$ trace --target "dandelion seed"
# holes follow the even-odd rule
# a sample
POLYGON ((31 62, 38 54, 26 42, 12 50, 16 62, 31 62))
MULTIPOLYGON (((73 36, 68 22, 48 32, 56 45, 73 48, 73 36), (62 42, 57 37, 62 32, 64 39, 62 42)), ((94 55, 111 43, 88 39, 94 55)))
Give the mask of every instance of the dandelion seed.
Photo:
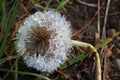
POLYGON ((50 72, 55 70, 62 64, 67 60, 67 54, 71 47, 72 47, 71 42, 70 36, 71 34, 70 23, 66 21, 66 20, 65 16, 60 16, 62 15, 58 12, 53 11, 55 10, 49 10, 44 13, 40 12, 39 11, 32 15, 26 18, 22 25, 21 24, 19 28, 16 37, 16 39, 18 39, 16 48, 19 55, 21 55, 23 58, 28 67, 32 67, 43 72, 50 72))

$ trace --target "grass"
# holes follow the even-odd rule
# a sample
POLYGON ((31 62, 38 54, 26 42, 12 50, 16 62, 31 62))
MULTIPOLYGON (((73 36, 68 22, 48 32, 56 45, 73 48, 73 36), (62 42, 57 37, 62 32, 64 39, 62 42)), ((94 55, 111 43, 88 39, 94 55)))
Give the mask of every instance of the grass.
MULTIPOLYGON (((26 72, 13 70, 5 69, 0 68, 0 71, 7 72, 12 72, 18 74, 26 75, 35 76, 45 80, 50 80, 50 79, 46 77, 39 74, 34 73, 30 72, 26 72)), ((17 75, 15 79, 16 80, 17 80, 17 75)))
MULTIPOLYGON (((10 30, 14 24, 15 19, 17 15, 16 16, 16 12, 20 2, 20 0, 16 0, 13 4, 13 5, 9 13, 11 14, 9 14, 8 15, 6 11, 5 0, 2 0, 1 4, 2 8, 2 27, 5 27, 3 28, 4 30, 3 36, 4 34, 4 36, 2 40, 2 44, 0 48, 0 53, 3 53, 4 50, 7 45, 8 39, 10 32, 10 30), (7 14, 8 16, 8 17, 7 19, 7 14)), ((2 55, 1 54, 1 56, 2 56, 2 55)))

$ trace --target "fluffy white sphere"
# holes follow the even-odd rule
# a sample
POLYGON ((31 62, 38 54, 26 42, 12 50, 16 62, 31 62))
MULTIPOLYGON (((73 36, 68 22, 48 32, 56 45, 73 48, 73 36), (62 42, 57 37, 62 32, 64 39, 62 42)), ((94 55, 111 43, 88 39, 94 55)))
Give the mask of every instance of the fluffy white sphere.
POLYGON ((55 70, 61 65, 59 64, 63 64, 67 58, 67 54, 71 47, 72 47, 71 42, 70 36, 71 34, 70 23, 66 21, 66 20, 65 16, 63 16, 58 12, 53 11, 55 10, 49 10, 43 13, 39 11, 32 15, 26 18, 23 24, 19 26, 18 32, 16 36, 16 39, 18 39, 16 48, 19 55, 23 56, 23 58, 28 67, 32 67, 43 72, 50 72, 55 70), (30 32, 32 32, 35 26, 38 26, 38 28, 43 27, 44 27, 48 30, 54 32, 54 34, 50 34, 49 44, 49 48, 47 50, 44 55, 41 55, 41 53, 37 53, 36 50, 31 52, 32 51, 28 52, 26 51, 29 50, 29 47, 25 47, 30 45, 26 43, 29 42, 31 45, 30 40, 30 32), (51 55, 53 56, 50 56, 51 55))

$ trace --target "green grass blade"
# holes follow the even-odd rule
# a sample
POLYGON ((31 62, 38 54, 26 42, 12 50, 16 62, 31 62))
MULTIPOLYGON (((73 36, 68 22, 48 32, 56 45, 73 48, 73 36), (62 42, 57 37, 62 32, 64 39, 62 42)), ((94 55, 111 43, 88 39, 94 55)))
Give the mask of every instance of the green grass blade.
POLYGON ((9 57, 1 58, 0 61, 0 65, 6 62, 6 61, 10 61, 9 60, 17 58, 17 56, 7 56, 9 57))
POLYGON ((10 19, 8 21, 8 25, 6 22, 7 26, 5 29, 5 33, 4 31, 5 34, 3 39, 2 44, 0 48, 0 53, 2 53, 4 49, 5 48, 7 43, 8 37, 10 30, 13 25, 14 21, 16 17, 16 13, 18 6, 20 2, 20 0, 16 0, 14 3, 12 8, 8 19, 10 19))
POLYGON ((53 0, 49 0, 47 4, 44 8, 42 12, 45 12, 48 8, 50 4, 53 0))
MULTIPOLYGON (((69 66, 74 64, 79 61, 83 61, 89 54, 90 53, 86 52, 82 54, 77 56, 78 57, 73 58, 68 61, 70 65, 69 66)), ((60 67, 60 69, 64 69, 68 67, 66 64, 62 64, 60 67)))
POLYGON ((13 26, 13 24, 17 14, 16 13, 17 10, 20 3, 20 0, 16 0, 14 3, 12 8, 10 12, 9 18, 8 27, 11 26, 9 27, 13 26))
POLYGON ((0 68, 0 71, 5 72, 12 72, 20 74, 25 75, 35 76, 45 80, 51 80, 49 78, 44 76, 40 74, 33 73, 29 72, 15 71, 15 70, 4 69, 0 68))
POLYGON ((108 38, 105 40, 97 44, 96 45, 95 47, 98 51, 98 49, 103 47, 110 43, 111 41, 112 43, 112 41, 116 36, 120 35, 120 32, 118 32, 114 34, 113 36, 114 37, 108 38))
MULTIPOLYGON (((13 65, 12 64, 11 70, 13 70, 17 63, 20 57, 16 57, 16 60, 13 65)), ((5 80, 10 73, 11 72, 7 72, 5 76, 4 75, 3 80, 5 80)))
MULTIPOLYGON (((18 70, 18 64, 19 56, 16 60, 15 67, 15 71, 17 72, 18 70)), ((16 73, 15 74, 15 80, 18 80, 18 73, 16 73)))
POLYGON ((6 17, 7 19, 6 14, 6 9, 5 0, 1 0, 0 5, 1 3, 2 12, 1 10, 2 18, 2 28, 3 26, 6 27, 7 26, 6 21, 7 23, 6 17))
POLYGON ((0 76, 0 80, 4 80, 1 78, 0 76))
POLYGON ((98 50, 100 48, 101 48, 105 46, 112 41, 112 38, 107 38, 107 39, 97 44, 96 44, 95 48, 98 50))
MULTIPOLYGON (((4 32, 4 27, 8 26, 5 24, 7 24, 6 15, 6 7, 5 0, 0 0, 0 6, 1 16, 0 14, 1 19, 0 22, 1 20, 0 25, 0 43, 2 40, 1 34, 2 36, 4 32)), ((1 57, 1 53, 0 55, 1 57)))
POLYGON ((70 1, 68 0, 62 0, 58 5, 55 10, 57 11, 61 8, 68 2, 70 1))

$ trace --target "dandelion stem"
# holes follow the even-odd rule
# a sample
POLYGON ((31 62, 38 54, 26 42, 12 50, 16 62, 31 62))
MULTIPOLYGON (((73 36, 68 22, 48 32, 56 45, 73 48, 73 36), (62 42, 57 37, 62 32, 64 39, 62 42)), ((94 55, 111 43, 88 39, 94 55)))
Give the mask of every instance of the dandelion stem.
POLYGON ((91 44, 79 41, 72 40, 72 44, 73 46, 77 46, 86 48, 89 47, 92 51, 93 52, 97 53, 95 54, 96 62, 96 80, 101 80, 101 67, 100 62, 99 53, 97 51, 91 44))

